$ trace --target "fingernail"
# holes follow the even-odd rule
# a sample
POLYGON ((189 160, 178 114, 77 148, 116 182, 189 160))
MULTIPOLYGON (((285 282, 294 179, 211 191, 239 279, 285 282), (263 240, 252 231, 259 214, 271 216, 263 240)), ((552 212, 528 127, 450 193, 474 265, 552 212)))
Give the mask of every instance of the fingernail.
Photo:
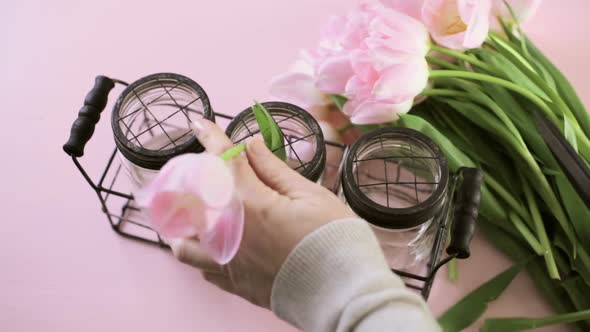
POLYGON ((198 118, 191 123, 191 128, 195 136, 199 137, 205 129, 204 119, 198 118))

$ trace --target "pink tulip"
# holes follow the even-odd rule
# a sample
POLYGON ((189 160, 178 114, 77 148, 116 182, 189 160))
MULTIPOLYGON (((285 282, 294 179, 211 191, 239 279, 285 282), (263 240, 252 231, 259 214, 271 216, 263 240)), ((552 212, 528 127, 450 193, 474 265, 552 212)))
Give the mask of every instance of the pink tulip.
POLYGON ((176 157, 167 162, 153 181, 135 195, 136 202, 141 207, 146 209, 150 226, 163 237, 172 238, 198 237, 204 248, 215 261, 221 264, 229 262, 236 254, 241 241, 244 223, 244 209, 241 201, 236 194, 232 173, 226 165, 219 157, 206 153, 199 154, 187 154, 176 157))
POLYGON ((344 53, 344 54, 327 57, 319 64, 317 71, 317 75, 315 79, 315 84, 320 91, 330 94, 340 94, 345 90, 346 84, 353 74, 348 53, 344 53))
MULTIPOLYGON (((425 88, 428 81, 428 67, 425 57, 429 49, 429 35, 423 24, 415 19, 402 13, 377 5, 367 7, 362 7, 358 9, 365 14, 355 14, 365 18, 366 26, 361 27, 355 26, 360 32, 365 34, 361 46, 353 49, 347 50, 353 74, 347 82, 345 89, 345 94, 349 99, 344 108, 344 112, 349 115, 352 123, 357 124, 369 124, 389 122, 397 119, 399 113, 405 113, 412 107, 414 98, 425 88)), ((350 31, 347 35, 354 35, 350 31)))
POLYGON ((436 42, 441 45, 453 49, 467 49, 480 47, 485 40, 489 29, 489 23, 491 11, 491 0, 425 0, 422 10, 422 19, 436 42))
MULTIPOLYGON (((525 22, 534 15, 540 5, 541 0, 507 0, 512 9, 516 17, 518 22, 525 22)), ((494 0, 493 5, 493 11, 494 15, 502 17, 511 21, 513 18, 507 6, 505 5, 504 0, 494 0)))
POLYGON ((309 109, 330 104, 330 99, 315 86, 315 57, 309 52, 302 51, 299 59, 293 64, 288 72, 273 78, 270 84, 270 94, 277 99, 297 105, 305 109, 309 109))
POLYGON ((424 0, 380 0, 383 5, 390 8, 398 11, 419 20, 421 19, 421 11, 424 0))
POLYGON ((315 70, 316 75, 315 80, 316 85, 321 91, 331 94, 344 94, 347 82, 354 74, 352 65, 350 59, 350 51, 364 47, 364 41, 368 35, 369 22, 377 15, 374 11, 375 7, 367 4, 362 4, 350 12, 348 16, 332 16, 322 30, 315 70))
MULTIPOLYGON (((318 96, 330 94, 344 94, 348 99, 344 111, 354 124, 364 124, 389 122, 397 119, 399 113, 407 112, 412 106, 414 98, 425 88, 428 81, 428 67, 425 57, 429 50, 430 39, 426 27, 419 21, 412 17, 378 3, 363 3, 355 8, 345 16, 333 16, 322 30, 319 47, 308 59, 305 77, 301 75, 295 77, 291 74, 278 78, 271 89, 271 94, 285 100, 290 100, 308 107, 312 103, 303 98, 294 98, 295 91, 301 92, 297 96, 318 96), (306 88, 292 89, 295 81, 306 88)), ((400 1, 384 1, 390 6, 404 4, 400 1)), ((322 98, 314 98, 312 102, 318 103, 322 98)), ((320 119, 328 118, 324 113, 320 119)))

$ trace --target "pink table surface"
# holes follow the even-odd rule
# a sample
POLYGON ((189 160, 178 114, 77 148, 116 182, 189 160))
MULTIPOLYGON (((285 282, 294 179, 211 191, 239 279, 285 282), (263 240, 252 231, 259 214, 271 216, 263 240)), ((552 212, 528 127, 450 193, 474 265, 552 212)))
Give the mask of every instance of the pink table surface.
MULTIPOLYGON (((95 196, 61 149, 77 112, 97 73, 131 81, 151 73, 166 71, 181 73, 193 78, 205 87, 217 112, 237 113, 254 99, 267 100, 267 82, 270 77, 285 70, 300 48, 312 46, 316 41, 319 27, 330 13, 343 13, 355 0, 160 1, 104 1, 6 1, 0 10, 2 123, 1 187, 2 225, 0 244, 0 331, 294 331, 269 312, 255 307, 206 283, 197 271, 177 263, 168 252, 121 238, 108 227, 95 196)), ((585 0, 561 1, 546 1, 538 14, 526 30, 569 76, 586 102, 590 96, 587 36, 590 24, 586 14, 590 8, 585 0)), ((459 282, 450 284, 442 272, 436 284, 429 304, 437 314, 485 280, 507 267, 511 263, 479 237, 474 244, 472 260, 460 263, 459 282)), ((491 305, 487 315, 545 315, 551 313, 526 276, 518 277, 501 299, 491 305)), ((106 111, 83 159, 94 176, 103 167, 105 154, 113 147, 108 116, 106 111)))

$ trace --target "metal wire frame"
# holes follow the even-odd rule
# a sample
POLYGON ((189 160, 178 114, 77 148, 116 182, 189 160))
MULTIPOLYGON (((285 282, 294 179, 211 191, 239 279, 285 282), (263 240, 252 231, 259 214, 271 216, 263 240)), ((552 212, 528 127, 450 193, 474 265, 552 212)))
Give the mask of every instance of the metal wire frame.
MULTIPOLYGON (((181 128, 170 123, 165 122, 181 112, 190 124, 191 120, 189 113, 203 114, 202 112, 191 109, 190 106, 201 99, 202 95, 198 95, 186 104, 182 106, 171 93, 183 83, 178 82, 168 89, 159 79, 154 80, 164 92, 160 94, 151 100, 146 102, 135 89, 130 90, 141 106, 123 115, 118 115, 117 122, 125 127, 125 137, 133 136, 129 141, 135 141, 142 149, 146 149, 139 138, 148 133, 153 137, 153 129, 158 127, 164 135, 168 138, 168 142, 155 151, 161 151, 171 146, 176 147, 178 141, 190 134, 192 131, 186 128, 181 128), (164 119, 158 119, 149 106, 159 101, 166 96, 174 103, 170 104, 165 103, 160 106, 176 107, 177 109, 169 114, 164 119), (176 129, 186 129, 186 131, 179 136, 174 138, 166 130, 164 126, 176 129), (138 115, 143 113, 143 121, 139 128, 138 134, 131 129, 138 118, 138 115), (154 124, 151 124, 150 117, 153 119, 154 124)), ((126 85, 122 80, 117 82, 126 85)))
MULTIPOLYGON (((297 160, 298 164, 294 169, 299 172, 301 169, 305 170, 307 166, 313 162, 311 160, 304 163, 292 145, 298 142, 303 141, 316 135, 313 133, 308 134, 302 137, 298 137, 291 135, 285 134, 281 125, 282 123, 287 122, 297 116, 297 114, 292 114, 281 119, 275 120, 283 137, 286 139, 287 143, 283 146, 272 151, 275 152, 282 149, 286 149, 290 150, 297 160)), ((233 143, 235 144, 239 144, 251 137, 253 137, 260 132, 260 128, 253 130, 251 129, 243 118, 240 120, 241 125, 247 130, 248 134, 233 143)))
POLYGON ((380 155, 376 157, 366 157, 360 158, 356 154, 353 159, 353 168, 355 171, 355 177, 356 185, 360 188, 367 188, 385 186, 385 192, 386 206, 390 209, 390 195, 402 199, 415 205, 420 204, 421 202, 419 193, 431 194, 435 191, 418 187, 421 185, 432 185, 434 189, 439 185, 440 181, 418 181, 417 171, 412 171, 413 177, 413 181, 401 181, 402 165, 406 160, 411 160, 410 170, 422 170, 431 173, 430 169, 422 167, 417 163, 426 160, 437 160, 441 157, 415 155, 412 145, 403 145, 399 147, 403 150, 408 150, 409 155, 392 155, 386 152, 383 142, 383 138, 379 138, 380 155), (383 161, 383 178, 378 177, 371 175, 369 171, 363 173, 359 164, 370 161, 383 161), (396 175, 388 174, 388 165, 395 165, 396 175), (398 190, 400 188, 411 189, 414 195, 398 190), (371 180, 370 183, 361 183, 361 174, 363 178, 371 180), (391 175, 394 179, 389 179, 391 175))
MULTIPOLYGON (((98 182, 94 182, 76 157, 72 157, 73 163, 93 190, 97 194, 102 210, 105 214, 110 225, 117 234, 143 243, 169 249, 169 245, 154 231, 140 221, 133 218, 133 214, 141 212, 134 204, 132 192, 124 192, 118 189, 118 182, 121 176, 123 166, 116 156, 117 152, 116 147, 109 157, 105 168, 102 172, 98 182), (119 214, 114 213, 113 209, 109 208, 109 202, 114 197, 122 198, 124 202, 120 207, 119 214), (129 231, 126 226, 132 226, 148 233, 152 236, 140 235, 136 232, 129 231)), ((451 256, 440 259, 448 234, 449 221, 451 217, 451 203, 457 176, 452 176, 449 188, 450 194, 439 215, 435 218, 434 222, 437 229, 430 258, 426 267, 426 271, 423 275, 413 274, 400 270, 392 269, 392 271, 404 279, 407 286, 420 292, 424 299, 428 298, 437 271, 455 257, 451 256)), ((338 163, 326 162, 326 169, 334 171, 335 175, 334 180, 321 183, 337 195, 340 187, 340 175, 343 169, 343 162, 349 151, 349 145, 326 141, 326 149, 337 149, 342 155, 338 163)), ((215 113, 216 118, 230 120, 234 117, 221 113, 215 113)), ((293 138, 288 145, 296 142, 305 138, 293 138)), ((117 83, 125 84, 121 80, 117 83)), ((299 167, 304 166, 300 159, 301 163, 299 167)))
POLYGON ((428 299, 436 274, 440 268, 456 257, 455 255, 449 255, 441 259, 441 255, 449 233, 450 221, 452 218, 452 204, 454 197, 455 189, 457 181, 457 175, 453 175, 450 179, 449 186, 449 194, 443 207, 440 214, 436 216, 433 221, 438 228, 429 261, 428 261, 425 275, 420 275, 409 273, 401 270, 393 269, 391 270, 401 277, 406 278, 406 286, 413 289, 420 291, 424 299, 428 299), (416 280, 419 284, 413 284, 416 280), (408 281, 407 279, 413 279, 413 281, 408 281))

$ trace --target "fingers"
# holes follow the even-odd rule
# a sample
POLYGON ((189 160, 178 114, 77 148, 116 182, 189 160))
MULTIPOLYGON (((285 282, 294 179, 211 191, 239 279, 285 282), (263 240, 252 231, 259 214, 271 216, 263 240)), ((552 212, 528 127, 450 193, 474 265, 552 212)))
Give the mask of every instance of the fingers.
MULTIPOLYGON (((246 199, 249 197, 264 197, 269 194, 271 190, 267 187, 258 179, 245 158, 238 156, 233 158, 230 166, 235 176, 236 186, 238 190, 242 194, 242 198, 246 199)), ((192 127, 194 133, 199 141, 209 153, 220 155, 232 147, 233 145, 231 141, 219 126, 205 119, 198 119, 193 122, 192 127)))
POLYGON ((171 241, 170 245, 174 255, 179 261, 205 271, 219 274, 224 273, 224 268, 209 257, 205 251, 200 245, 198 241, 191 239, 178 239, 171 241))
POLYGON ((233 145, 231 141, 220 127, 209 121, 203 118, 197 118, 191 125, 193 132, 198 140, 205 148, 209 152, 216 155, 219 155, 231 148, 233 145))
POLYGON ((260 137, 254 137, 248 142, 247 151, 248 162, 260 180, 268 186, 282 194, 289 196, 289 194, 304 188, 308 187, 311 183, 295 171, 291 169, 288 165, 273 154, 266 146, 260 137))

